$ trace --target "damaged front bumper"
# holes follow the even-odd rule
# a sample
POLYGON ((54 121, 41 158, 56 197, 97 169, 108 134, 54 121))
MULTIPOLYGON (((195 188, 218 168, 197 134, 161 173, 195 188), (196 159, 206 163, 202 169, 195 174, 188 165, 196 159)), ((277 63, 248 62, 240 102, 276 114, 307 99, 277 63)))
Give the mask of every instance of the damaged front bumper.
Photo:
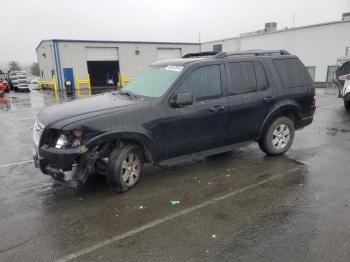
POLYGON ((85 146, 81 146, 76 148, 62 149, 54 148, 44 145, 38 149, 34 147, 33 153, 34 165, 41 170, 41 172, 52 177, 59 184, 70 187, 77 187, 80 185, 85 183, 88 177, 91 172, 95 162, 99 155, 93 151, 89 151, 85 146))

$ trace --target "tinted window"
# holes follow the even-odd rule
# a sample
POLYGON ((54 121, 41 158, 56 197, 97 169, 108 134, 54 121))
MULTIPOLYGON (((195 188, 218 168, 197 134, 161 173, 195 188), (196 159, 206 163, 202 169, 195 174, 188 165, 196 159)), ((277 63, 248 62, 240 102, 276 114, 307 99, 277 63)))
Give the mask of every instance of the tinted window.
POLYGON ((200 101, 215 98, 221 96, 221 86, 220 65, 211 65, 209 66, 201 67, 190 73, 182 83, 178 91, 179 92, 187 92, 192 93, 195 101, 200 101))
POLYGON ((265 71, 261 63, 257 62, 254 62, 255 71, 257 84, 257 90, 260 91, 266 90, 268 86, 266 75, 265 71))
POLYGON ((235 95, 248 93, 255 92, 257 91, 256 80, 255 72, 253 62, 238 62, 236 63, 229 63, 229 69, 231 76, 232 81, 232 85, 231 89, 229 93, 230 95, 234 94, 235 95))
POLYGON ((285 87, 291 88, 296 87, 303 86, 307 85, 311 83, 311 78, 307 71, 303 65, 298 59, 292 58, 290 59, 285 59, 277 60, 277 59, 273 61, 275 67, 285 87))

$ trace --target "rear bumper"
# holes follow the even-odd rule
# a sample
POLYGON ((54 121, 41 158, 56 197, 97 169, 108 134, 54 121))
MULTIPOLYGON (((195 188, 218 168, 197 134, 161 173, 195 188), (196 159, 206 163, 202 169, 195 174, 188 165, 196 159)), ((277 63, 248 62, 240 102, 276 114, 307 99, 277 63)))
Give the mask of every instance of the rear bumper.
POLYGON ((313 122, 313 116, 309 116, 311 117, 308 117, 301 119, 296 127, 298 129, 304 128, 305 127, 309 125, 313 122))

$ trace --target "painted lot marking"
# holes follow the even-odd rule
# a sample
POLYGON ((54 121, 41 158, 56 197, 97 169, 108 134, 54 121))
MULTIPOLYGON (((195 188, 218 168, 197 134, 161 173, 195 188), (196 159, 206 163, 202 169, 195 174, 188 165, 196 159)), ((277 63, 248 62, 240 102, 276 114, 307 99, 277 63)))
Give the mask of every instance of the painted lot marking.
POLYGON ((4 165, 0 165, 0 168, 8 167, 11 166, 25 164, 33 162, 33 160, 29 160, 25 161, 13 163, 5 164, 4 165))
POLYGON ((200 204, 190 207, 178 212, 164 217, 129 231, 106 240, 100 242, 94 245, 68 255, 55 261, 56 262, 67 262, 77 258, 83 255, 85 255, 118 241, 136 234, 159 225, 176 218, 205 207, 214 204, 219 201, 224 200, 239 194, 257 187, 267 183, 273 180, 281 177, 293 171, 297 170, 297 167, 286 172, 278 174, 266 179, 252 185, 246 186, 242 188, 204 202, 200 204))
POLYGON ((318 106, 315 108, 319 109, 322 109, 335 107, 344 106, 341 104, 335 104, 335 105, 322 106, 318 106))

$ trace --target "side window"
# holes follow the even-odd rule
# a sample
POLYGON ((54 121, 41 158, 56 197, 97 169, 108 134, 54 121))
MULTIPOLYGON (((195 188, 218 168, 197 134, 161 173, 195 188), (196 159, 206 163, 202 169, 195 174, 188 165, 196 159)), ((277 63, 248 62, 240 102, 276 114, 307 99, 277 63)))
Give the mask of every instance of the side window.
POLYGON ((265 71, 261 63, 257 62, 254 62, 255 71, 257 84, 257 90, 260 91, 266 90, 268 87, 267 79, 265 71))
POLYGON ((210 66, 205 66, 197 69, 190 73, 182 83, 179 88, 177 92, 189 92, 193 94, 194 101, 201 101, 215 98, 220 97, 222 92, 221 86, 220 65, 208 65, 210 66))
POLYGON ((229 95, 236 95, 249 93, 258 91, 257 90, 256 79, 254 67, 253 62, 237 62, 233 63, 229 63, 229 69, 231 76, 232 82, 232 86, 231 86, 229 91, 229 95))
POLYGON ((304 66, 298 59, 294 58, 290 58, 286 59, 276 59, 273 61, 275 68, 277 71, 285 87, 289 88, 293 88, 307 85, 311 83, 311 77, 304 66))

